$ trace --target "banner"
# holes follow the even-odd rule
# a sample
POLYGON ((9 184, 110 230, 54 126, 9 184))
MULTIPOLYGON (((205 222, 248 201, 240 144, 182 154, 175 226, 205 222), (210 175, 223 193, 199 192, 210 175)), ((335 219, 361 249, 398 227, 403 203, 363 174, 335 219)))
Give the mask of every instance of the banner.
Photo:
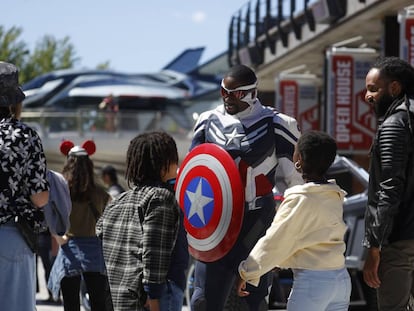
POLYGON ((306 131, 311 129, 316 130, 320 130, 320 121, 319 96, 319 89, 320 81, 315 75, 309 74, 284 74, 282 72, 276 80, 276 106, 277 110, 296 119, 302 131, 306 131))
POLYGON ((398 20, 400 24, 400 58, 405 60, 413 66, 414 66, 414 6, 404 8, 398 15, 398 20))
POLYGON ((336 139, 339 153, 356 153, 367 152, 371 146, 372 140, 376 130, 376 118, 371 105, 365 102, 365 92, 366 94, 365 81, 366 75, 378 55, 374 49, 364 48, 339 48, 333 47, 326 52, 326 64, 327 68, 326 73, 326 110, 327 132, 336 139))

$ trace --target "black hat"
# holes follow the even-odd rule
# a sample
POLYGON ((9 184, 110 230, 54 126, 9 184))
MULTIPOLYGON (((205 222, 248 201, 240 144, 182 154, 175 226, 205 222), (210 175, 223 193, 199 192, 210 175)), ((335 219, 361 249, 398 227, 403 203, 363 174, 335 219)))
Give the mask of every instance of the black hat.
POLYGON ((116 171, 115 167, 114 167, 111 165, 107 165, 103 167, 101 171, 102 174, 115 175, 116 175, 116 171))
POLYGON ((16 66, 10 63, 0 61, 0 107, 5 107, 17 104, 22 102, 26 98, 19 84, 18 79, 18 70, 16 66))

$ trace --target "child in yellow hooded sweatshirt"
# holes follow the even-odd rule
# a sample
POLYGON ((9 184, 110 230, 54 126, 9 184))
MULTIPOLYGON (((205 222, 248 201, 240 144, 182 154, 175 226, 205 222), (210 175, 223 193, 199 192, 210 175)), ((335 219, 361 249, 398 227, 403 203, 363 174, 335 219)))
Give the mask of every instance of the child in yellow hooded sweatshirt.
POLYGON ((264 236, 259 240, 246 259, 240 263, 239 268, 240 279, 238 285, 238 295, 243 297, 249 294, 245 289, 247 282, 254 285, 258 284, 260 276, 276 267, 293 269, 294 281, 287 305, 287 311, 297 311, 348 310, 351 291, 351 283, 349 275, 345 267, 345 246, 344 237, 346 226, 343 220, 343 200, 346 193, 332 180, 327 180, 325 176, 328 169, 335 159, 337 148, 335 140, 326 133, 318 131, 310 131, 303 134, 297 142, 293 158, 296 169, 302 174, 305 184, 291 187, 285 191, 284 200, 280 206, 271 225, 264 236))

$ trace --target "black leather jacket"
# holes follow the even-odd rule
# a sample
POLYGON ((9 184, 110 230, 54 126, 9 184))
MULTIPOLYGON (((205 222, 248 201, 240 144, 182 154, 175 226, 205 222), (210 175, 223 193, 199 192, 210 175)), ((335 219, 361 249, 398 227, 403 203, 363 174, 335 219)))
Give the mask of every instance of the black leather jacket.
POLYGON ((379 126, 372 146, 370 168, 370 178, 368 192, 368 202, 365 217, 365 232, 364 247, 381 247, 390 243, 401 240, 414 240, 414 157, 413 153, 414 143, 412 128, 414 124, 414 99, 409 100, 409 110, 404 99, 400 99, 392 104, 383 121, 379 126))

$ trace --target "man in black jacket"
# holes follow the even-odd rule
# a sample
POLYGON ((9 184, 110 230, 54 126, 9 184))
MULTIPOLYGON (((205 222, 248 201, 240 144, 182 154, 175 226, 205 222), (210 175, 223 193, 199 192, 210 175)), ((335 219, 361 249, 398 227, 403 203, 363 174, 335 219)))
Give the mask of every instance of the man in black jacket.
POLYGON ((364 268, 364 280, 372 289, 377 287, 379 310, 406 310, 410 295, 413 294, 414 266, 414 137, 413 129, 414 119, 414 68, 404 61, 395 57, 386 57, 378 60, 369 71, 366 77, 366 101, 372 104, 378 119, 378 127, 371 150, 370 175, 368 201, 365 218, 365 233, 364 246, 368 248, 368 254, 364 268))

